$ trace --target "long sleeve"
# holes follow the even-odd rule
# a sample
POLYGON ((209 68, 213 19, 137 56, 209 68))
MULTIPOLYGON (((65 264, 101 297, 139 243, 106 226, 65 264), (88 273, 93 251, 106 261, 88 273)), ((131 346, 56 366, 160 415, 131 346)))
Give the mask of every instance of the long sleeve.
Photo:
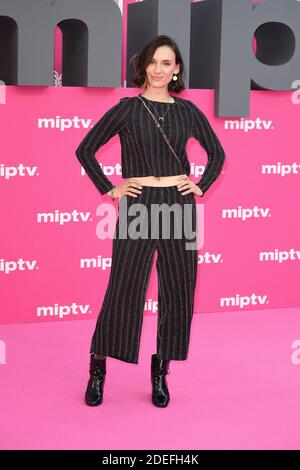
POLYGON ((204 194, 218 177, 223 167, 225 159, 225 152, 217 136, 205 115, 195 104, 190 101, 192 105, 193 115, 193 132, 192 136, 196 138, 207 153, 208 159, 205 169, 201 178, 196 184, 204 194))
POLYGON ((99 148, 109 141, 112 137, 121 131, 126 125, 126 118, 128 114, 128 98, 123 98, 119 100, 121 101, 108 110, 98 121, 87 134, 81 142, 75 152, 78 159, 88 175, 102 195, 110 191, 114 186, 112 182, 107 178, 97 160, 95 155, 99 148))

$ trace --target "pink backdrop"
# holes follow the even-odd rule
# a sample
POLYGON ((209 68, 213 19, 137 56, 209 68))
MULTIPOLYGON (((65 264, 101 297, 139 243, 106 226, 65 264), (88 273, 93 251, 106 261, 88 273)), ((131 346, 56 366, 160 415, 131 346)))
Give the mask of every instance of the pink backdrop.
MULTIPOLYGON (((82 169, 74 152, 90 125, 123 96, 135 96, 139 89, 90 89, 51 87, 45 89, 9 86, 7 90, 6 104, 1 107, 2 150, 1 175, 1 218, 3 222, 1 234, 1 319, 3 323, 93 318, 98 314, 108 280, 112 239, 100 240, 95 230, 103 217, 96 213, 104 203, 117 210, 117 200, 113 203, 108 196, 102 196, 82 169), (81 268, 81 260, 90 258, 96 264, 81 268), (81 120, 93 120, 86 129, 81 120), (45 119, 52 123, 45 127, 45 119)), ((205 112, 228 154, 223 173, 203 198, 197 198, 197 204, 204 208, 204 243, 199 252, 199 262, 195 313, 205 312, 290 307, 298 305, 300 300, 299 285, 299 195, 297 154, 298 140, 299 106, 293 104, 292 93, 256 91, 251 92, 251 113, 248 118, 222 119, 213 117, 213 90, 188 90, 181 96, 193 101, 205 112), (273 172, 269 173, 264 170, 265 165, 273 165, 273 172), (268 253, 269 258, 261 258, 263 253, 268 253), (247 121, 249 129, 246 133, 244 128, 247 121)), ((119 140, 117 135, 97 152, 97 157, 107 175, 117 184, 122 183, 119 140)), ((206 163, 206 153, 197 141, 192 138, 188 141, 187 150, 191 165, 191 180, 199 180, 206 163)), ((157 290, 156 273, 154 264, 144 314, 156 313, 157 290)))
MULTIPOLYGON (((61 33, 57 27, 55 32, 54 87, 6 87, 6 102, 0 106, 1 132, 1 217, 2 223, 0 268, 1 290, 1 323, 26 322, 96 318, 100 309, 109 277, 112 239, 100 240, 97 236, 97 224, 103 219, 99 212, 105 203, 117 211, 117 201, 113 202, 106 196, 101 196, 81 167, 75 154, 75 149, 92 124, 123 96, 134 96, 141 91, 137 89, 85 89, 77 87, 61 87, 61 33), (82 263, 87 259, 92 261, 88 267, 82 263)), ((251 91, 250 117, 225 119, 213 117, 214 92, 210 90, 187 90, 180 96, 191 100, 204 111, 226 150, 227 159, 221 177, 197 203, 201 214, 200 229, 204 234, 204 242, 198 252, 199 260, 195 313, 238 310, 242 313, 246 310, 298 306, 300 298, 298 285, 300 255, 298 226, 299 214, 298 135, 299 107, 291 92, 251 91)), ((116 185, 122 183, 119 140, 117 135, 98 151, 97 157, 107 174, 116 185)), ((191 165, 191 179, 198 182, 207 161, 205 152, 195 139, 189 139, 187 149, 191 165)), ((152 275, 145 306, 145 314, 157 314, 157 280, 154 261, 152 275)), ((123 53, 126 49, 126 27, 124 27, 123 53)), ((125 73, 125 61, 123 61, 123 78, 125 73)))

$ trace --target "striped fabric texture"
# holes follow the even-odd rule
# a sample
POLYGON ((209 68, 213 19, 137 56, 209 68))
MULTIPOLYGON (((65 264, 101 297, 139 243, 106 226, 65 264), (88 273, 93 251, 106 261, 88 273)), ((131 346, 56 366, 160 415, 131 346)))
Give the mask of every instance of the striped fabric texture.
POLYGON ((156 352, 161 359, 185 360, 188 354, 191 324, 193 316, 195 291, 197 275, 198 259, 197 249, 186 249, 194 239, 192 235, 197 233, 197 214, 194 192, 183 196, 176 186, 162 187, 143 186, 142 193, 136 197, 124 195, 119 201, 119 212, 113 241, 112 260, 110 278, 91 342, 90 352, 119 359, 126 362, 138 363, 139 351, 146 297, 155 251, 157 249, 157 259, 156 264, 158 283, 158 315, 156 352), (126 230, 136 217, 127 214, 141 203, 147 208, 146 215, 142 220, 141 225, 148 226, 148 238, 121 238, 120 233, 124 233, 124 225, 126 230), (176 218, 170 209, 170 230, 167 236, 163 235, 163 226, 167 217, 151 217, 151 207, 156 204, 161 205, 166 204, 169 209, 176 203, 180 209, 176 218), (182 236, 176 238, 175 223, 182 226, 182 236), (151 238, 151 233, 157 234, 151 238), (127 217, 122 218, 125 212, 127 217))
MULTIPOLYGON (((182 174, 182 168, 170 149, 141 101, 136 97, 124 97, 101 117, 81 141, 75 152, 79 161, 101 194, 105 194, 115 186, 104 173, 96 158, 96 152, 115 135, 119 134, 121 150, 122 178, 145 176, 166 176, 182 174)), ((153 108, 162 116, 168 111, 163 122, 159 122, 180 159, 186 174, 190 176, 190 165, 185 147, 190 136, 196 138, 207 153, 207 164, 200 180, 196 183, 204 194, 218 177, 224 164, 225 158, 225 152, 217 136, 205 115, 192 101, 173 96, 175 103, 166 103, 142 98, 153 113, 157 116, 153 108)))

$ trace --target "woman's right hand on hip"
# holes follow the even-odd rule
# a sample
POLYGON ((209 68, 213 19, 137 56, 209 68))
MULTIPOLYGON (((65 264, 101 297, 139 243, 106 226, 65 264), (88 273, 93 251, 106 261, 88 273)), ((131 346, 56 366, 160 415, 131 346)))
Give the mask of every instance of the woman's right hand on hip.
POLYGON ((113 200, 116 198, 120 198, 125 195, 128 195, 133 197, 137 197, 137 195, 142 193, 141 192, 142 186, 134 181, 135 180, 129 180, 131 181, 126 181, 120 185, 116 187, 115 187, 107 193, 113 200))

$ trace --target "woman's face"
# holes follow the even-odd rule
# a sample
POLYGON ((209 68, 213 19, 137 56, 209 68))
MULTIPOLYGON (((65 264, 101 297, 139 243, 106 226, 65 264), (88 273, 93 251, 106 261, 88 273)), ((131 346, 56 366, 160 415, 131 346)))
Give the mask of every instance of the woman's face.
POLYGON ((172 49, 167 46, 162 46, 157 48, 151 62, 146 69, 146 73, 148 82, 148 86, 156 88, 166 88, 173 77, 174 72, 176 75, 180 69, 179 65, 176 65, 175 60, 175 55, 172 49))

